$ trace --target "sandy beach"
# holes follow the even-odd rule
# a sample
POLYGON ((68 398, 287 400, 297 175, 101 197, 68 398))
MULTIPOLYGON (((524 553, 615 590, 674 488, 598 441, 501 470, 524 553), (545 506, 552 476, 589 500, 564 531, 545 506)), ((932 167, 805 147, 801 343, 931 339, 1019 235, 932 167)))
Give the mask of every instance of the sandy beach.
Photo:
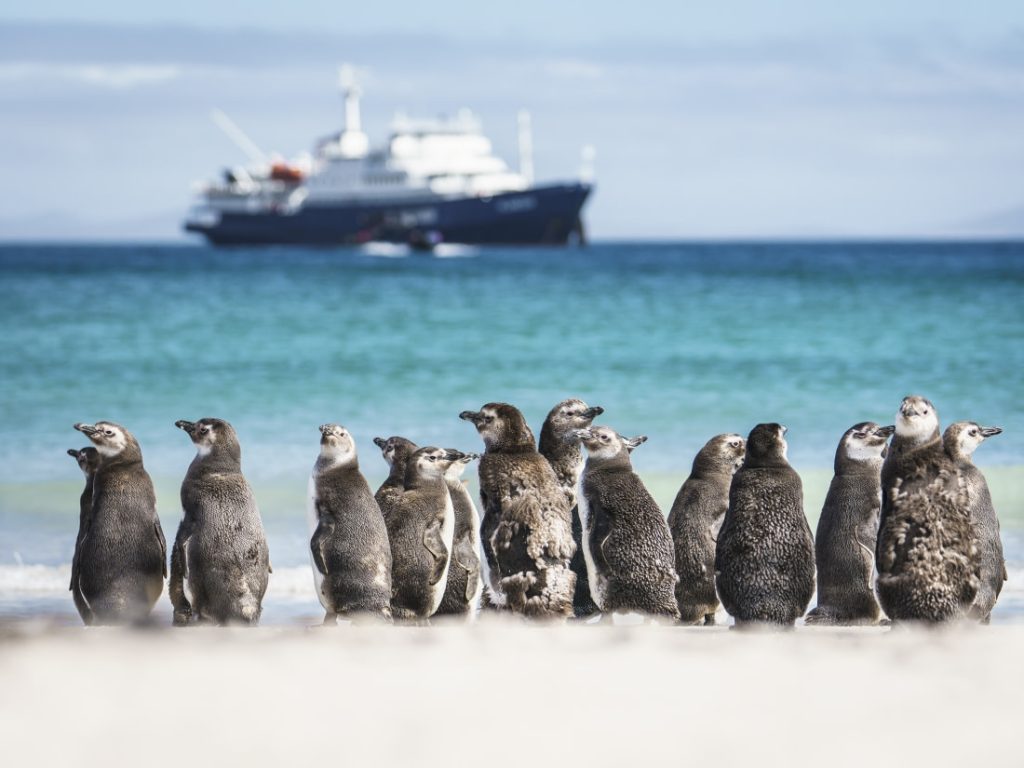
POLYGON ((15 764, 99 766, 134 762, 151 766, 232 764, 298 765, 326 758, 344 765, 616 765, 630 764, 925 765, 1020 765, 1019 692, 1024 681, 1024 627, 960 628, 945 631, 805 628, 777 634, 748 634, 717 628, 582 626, 532 626, 493 617, 473 625, 424 628, 358 627, 308 629, 116 631, 7 626, 0 650, 0 715, 5 755, 15 764))

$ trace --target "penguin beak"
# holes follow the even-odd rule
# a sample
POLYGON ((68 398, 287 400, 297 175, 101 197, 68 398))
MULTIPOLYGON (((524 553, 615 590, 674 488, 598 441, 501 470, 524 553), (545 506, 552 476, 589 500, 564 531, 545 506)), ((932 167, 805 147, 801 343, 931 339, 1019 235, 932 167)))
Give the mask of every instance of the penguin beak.
POLYGON ((382 450, 385 448, 387 442, 384 438, 380 437, 374 437, 373 441, 376 446, 382 450))
POLYGON ((589 408, 585 410, 583 415, 589 420, 591 420, 600 415, 604 413, 603 407, 598 406, 594 406, 589 408))
POLYGON ((195 423, 189 421, 183 420, 179 420, 175 422, 175 426, 180 429, 181 429, 190 435, 192 435, 195 429, 195 423))
POLYGON ((67 454, 77 460, 77 459, 79 455, 79 451, 75 449, 68 449, 67 454))
POLYGON ((894 425, 887 425, 889 426, 879 427, 875 430, 877 435, 883 438, 889 438, 894 434, 896 429, 894 425))
POLYGON ((452 462, 456 462, 464 458, 466 454, 464 454, 460 451, 453 449, 447 449, 445 455, 446 460, 452 462))
POLYGON ((593 435, 592 431, 589 429, 577 429, 570 432, 570 437, 578 441, 586 441, 592 439, 593 435))
POLYGON ((327 424, 323 424, 318 427, 318 428, 321 433, 322 434, 326 434, 329 430, 331 426, 331 425, 327 424))
POLYGON ((997 435, 1002 433, 1002 429, 998 427, 983 427, 981 430, 981 434, 986 438, 997 435))
POLYGON ((73 424, 73 428, 89 436, 96 434, 100 431, 95 426, 87 424, 79 423, 73 424))
POLYGON ((463 453, 461 459, 458 460, 463 463, 467 464, 472 461, 480 458, 482 454, 472 453, 463 453))
POLYGON ((467 410, 460 413, 459 416, 460 419, 473 422, 474 424, 478 424, 482 418, 482 413, 467 410))
POLYGON ((624 442, 629 452, 631 452, 640 445, 644 443, 648 440, 648 436, 644 435, 640 435, 632 438, 624 438, 624 442))

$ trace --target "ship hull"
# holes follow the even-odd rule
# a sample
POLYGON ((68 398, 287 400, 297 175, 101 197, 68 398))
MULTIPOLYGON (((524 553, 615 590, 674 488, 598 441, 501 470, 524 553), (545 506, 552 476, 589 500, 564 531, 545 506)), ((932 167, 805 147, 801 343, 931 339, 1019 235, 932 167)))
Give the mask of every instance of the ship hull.
POLYGON ((522 191, 475 198, 411 198, 403 200, 320 203, 306 203, 294 212, 265 211, 249 213, 221 212, 212 220, 199 218, 185 222, 185 230, 201 234, 215 245, 345 245, 376 241, 428 246, 438 242, 474 244, 566 244, 572 237, 583 239, 580 211, 591 191, 590 184, 573 183, 541 186, 522 191))

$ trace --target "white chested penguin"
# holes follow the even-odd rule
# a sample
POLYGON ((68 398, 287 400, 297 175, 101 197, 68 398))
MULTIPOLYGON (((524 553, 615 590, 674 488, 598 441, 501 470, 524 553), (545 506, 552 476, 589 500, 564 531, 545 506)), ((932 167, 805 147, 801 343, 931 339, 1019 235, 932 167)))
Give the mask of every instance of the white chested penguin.
POLYGON ((577 619, 595 615, 599 610, 591 595, 582 545, 582 530, 576 498, 580 476, 584 465, 584 458, 579 439, 574 436, 577 430, 588 428, 596 417, 604 412, 600 406, 591 407, 581 400, 572 398, 561 401, 548 414, 542 426, 539 442, 539 451, 550 463, 571 511, 572 535, 577 549, 569 564, 576 577, 576 583, 573 601, 573 611, 577 619))
POLYGON ((874 594, 875 546, 877 541, 881 500, 881 469, 889 439, 895 431, 895 426, 880 426, 872 422, 861 422, 848 429, 841 439, 835 455, 834 474, 824 504, 815 535, 815 553, 817 573, 817 605, 806 617, 807 624, 876 624, 880 617, 880 608, 874 594))
POLYGON ((480 492, 483 510, 481 536, 484 553, 485 582, 490 602, 495 606, 533 617, 562 618, 572 616, 575 576, 569 566, 575 550, 568 502, 549 463, 537 450, 533 435, 520 411, 510 404, 489 402, 479 411, 462 411, 460 418, 472 422, 484 441, 485 451, 479 465, 480 492))
POLYGON ((969 512, 980 560, 980 581, 978 591, 969 609, 969 615, 987 624, 990 620, 990 614, 1008 577, 1000 535, 1000 526, 984 475, 972 460, 973 453, 983 441, 1002 432, 999 427, 983 427, 974 422, 960 421, 952 424, 944 431, 943 442, 945 451, 957 466, 966 488, 969 512))
POLYGON ((677 494, 668 517, 668 523, 674 543, 675 565, 679 580, 674 590, 682 623, 713 625, 719 603, 714 583, 716 539, 728 507, 730 486, 734 474, 742 464, 745 453, 745 441, 739 434, 721 434, 709 439, 693 460, 691 472, 677 494))
POLYGON ((919 396, 908 396, 902 400, 896 419, 896 431, 882 467, 882 486, 883 500, 876 554, 877 579, 876 590, 882 608, 892 621, 945 622, 963 617, 978 592, 980 564, 969 513, 966 489, 956 465, 944 450, 936 410, 928 400, 919 396))
POLYGON ((653 498, 631 466, 630 452, 625 439, 608 427, 593 427, 577 431, 576 436, 587 450, 588 457, 581 477, 578 503, 583 529, 583 546, 593 596, 603 614, 639 614, 680 619, 674 593, 677 580, 671 534, 665 519, 653 498))
POLYGON ((183 514, 172 553, 170 592, 176 625, 196 622, 258 624, 271 569, 267 544, 260 514, 250 487, 241 470, 241 448, 234 429, 228 422, 214 418, 203 418, 196 422, 180 420, 174 424, 187 433, 198 450, 182 483, 180 492, 183 514))
POLYGON ((803 507, 802 481, 787 461, 786 427, 776 423, 758 424, 748 436, 744 461, 734 477, 730 488, 729 505, 716 544, 716 586, 721 603, 739 626, 756 623, 792 626, 804 613, 815 589, 814 552, 813 540, 803 507))
POLYGON ((404 491, 406 470, 409 457, 418 449, 417 445, 403 437, 393 436, 386 439, 379 437, 374 437, 374 442, 382 452, 382 456, 389 467, 389 475, 375 493, 375 499, 381 511, 382 515, 386 518, 404 491))
POLYGON ((470 619, 475 618, 479 605, 483 585, 480 561, 480 516, 462 477, 463 472, 469 463, 478 458, 480 454, 464 453, 450 449, 446 452, 455 459, 443 475, 454 507, 454 530, 451 559, 447 579, 447 585, 440 605, 435 615, 465 616, 470 619))
POLYGON ((79 585, 79 567, 82 542, 87 531, 91 512, 94 476, 99 466, 100 457, 96 448, 91 446, 80 449, 68 449, 67 454, 74 458, 85 477, 85 486, 80 497, 80 509, 79 526, 72 561, 71 576, 69 589, 72 593, 74 603, 81 617, 85 620, 91 613, 87 603, 82 595, 79 585))
POLYGON ((392 589, 391 606, 395 620, 424 621, 438 610, 446 589, 454 535, 455 513, 444 475, 457 456, 435 446, 417 449, 408 459, 404 492, 385 519, 392 553, 392 589))
POLYGON ((316 592, 326 612, 324 624, 336 623, 338 616, 349 618, 366 615, 391 620, 392 556, 384 519, 366 480, 360 471, 355 443, 348 430, 337 424, 321 425, 320 451, 309 482, 308 507, 311 536, 310 546, 316 592))
POLYGON ((146 619, 163 589, 163 581, 167 572, 165 540, 156 510, 156 500, 152 482, 144 467, 141 450, 137 441, 126 428, 111 422, 102 421, 92 425, 75 423, 74 428, 84 433, 94 445, 99 455, 99 464, 93 476, 91 504, 87 528, 79 543, 77 578, 79 596, 86 609, 82 616, 84 623, 98 625, 135 623, 146 619))

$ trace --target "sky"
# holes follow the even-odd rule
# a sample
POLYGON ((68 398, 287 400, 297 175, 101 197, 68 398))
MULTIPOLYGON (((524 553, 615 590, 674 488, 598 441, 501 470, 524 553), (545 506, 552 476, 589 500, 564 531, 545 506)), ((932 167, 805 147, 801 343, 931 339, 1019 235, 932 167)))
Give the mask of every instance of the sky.
POLYGON ((430 117, 468 107, 478 114, 498 153, 515 164, 517 110, 531 111, 537 179, 575 178, 584 144, 594 145, 597 189, 584 214, 592 237, 604 239, 894 237, 1024 234, 1024 2, 859 2, 854 8, 816 2, 517 2, 512 9, 476 2, 362 4, 307 1, 150 4, 96 0, 90 3, 44 2, 0 9, 0 163, 8 182, 0 186, 0 239, 176 239, 196 182, 247 160, 210 120, 211 109, 222 109, 264 149, 292 157, 342 124, 336 83, 339 63, 354 63, 363 86, 363 124, 373 143, 383 141, 395 111, 430 117))

